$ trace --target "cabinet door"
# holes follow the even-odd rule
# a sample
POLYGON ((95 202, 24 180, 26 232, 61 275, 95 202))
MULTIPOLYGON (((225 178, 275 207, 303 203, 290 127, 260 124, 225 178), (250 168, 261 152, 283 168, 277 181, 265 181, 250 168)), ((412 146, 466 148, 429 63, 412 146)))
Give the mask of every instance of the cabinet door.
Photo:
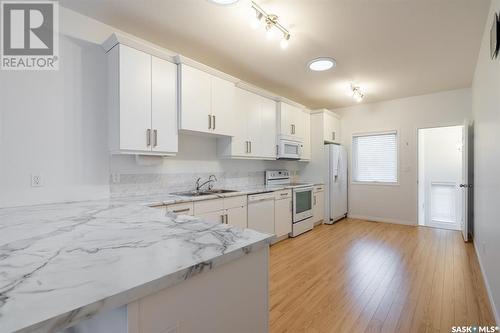
POLYGON ((310 118, 310 114, 306 112, 302 112, 301 118, 302 116, 301 126, 299 126, 301 139, 303 140, 302 160, 311 160, 311 133, 310 124, 311 120, 310 118))
POLYGON ((261 138, 262 134, 261 125, 261 106, 259 96, 250 92, 250 97, 248 103, 249 106, 247 112, 247 116, 246 120, 247 126, 247 133, 249 144, 249 156, 254 157, 260 157, 261 153, 261 138))
POLYGON ((234 111, 237 115, 240 121, 235 121, 234 126, 234 135, 231 139, 231 156, 239 156, 246 157, 248 154, 248 144, 247 127, 246 120, 249 110, 250 92, 237 88, 236 92, 235 107, 234 111))
POLYGON ((234 135, 236 125, 237 121, 241 121, 241 119, 237 119, 235 110, 236 90, 234 83, 212 76, 212 86, 211 95, 212 97, 211 112, 214 117, 213 130, 214 133, 222 135, 234 135))
POLYGON ((275 159, 277 155, 276 146, 276 102, 272 100, 259 96, 261 108, 261 112, 260 141, 260 157, 272 159, 275 159))
POLYGON ((313 194, 313 217, 315 223, 324 219, 324 207, 325 209, 324 202, 324 192, 317 192, 313 194))
POLYGON ((280 237, 286 235, 292 231, 292 202, 291 198, 289 199, 275 200, 275 233, 277 237, 280 237))
POLYGON ((241 207, 232 208, 227 210, 226 209, 227 219, 227 224, 243 228, 247 228, 247 206, 243 206, 241 207))
POLYGON ((153 56, 152 59, 152 95, 151 99, 152 103, 151 109, 152 115, 152 128, 153 132, 152 149, 154 151, 174 153, 178 151, 177 111, 176 106, 176 88, 177 80, 176 76, 177 66, 167 61, 153 56))
POLYGON ((222 210, 218 211, 217 211, 200 214, 194 215, 205 221, 215 223, 223 223, 223 217, 225 213, 225 211, 222 210))
POLYGON ((151 136, 148 136, 148 132, 151 128, 151 56, 145 53, 123 45, 119 45, 119 79, 120 135, 120 149, 127 150, 148 151, 152 149, 149 144, 151 136))
POLYGON ((294 123, 294 115, 292 107, 288 104, 281 102, 280 103, 280 134, 283 135, 293 135, 292 126, 293 121, 294 123))
POLYGON ((181 74, 180 80, 181 84, 180 127, 181 129, 208 133, 212 133, 209 117, 211 114, 211 84, 212 76, 207 73, 189 66, 182 64, 180 72, 181 74))

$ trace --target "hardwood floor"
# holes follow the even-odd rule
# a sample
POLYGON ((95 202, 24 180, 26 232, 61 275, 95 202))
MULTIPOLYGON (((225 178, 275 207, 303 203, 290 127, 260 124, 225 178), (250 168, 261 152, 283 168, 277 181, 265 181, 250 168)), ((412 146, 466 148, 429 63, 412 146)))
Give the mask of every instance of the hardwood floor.
POLYGON ((451 327, 461 325, 495 325, 472 243, 463 243, 460 232, 447 230, 362 221, 347 219, 332 225, 321 225, 299 237, 283 241, 271 247, 270 264, 270 332, 451 332, 451 327))

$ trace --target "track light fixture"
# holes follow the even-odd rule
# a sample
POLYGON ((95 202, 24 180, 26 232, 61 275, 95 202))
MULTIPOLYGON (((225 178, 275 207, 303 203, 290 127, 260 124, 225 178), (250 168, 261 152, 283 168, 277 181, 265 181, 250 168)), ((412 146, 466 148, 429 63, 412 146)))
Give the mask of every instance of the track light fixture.
POLYGON ((281 38, 280 45, 282 49, 287 49, 291 35, 289 31, 280 23, 277 15, 273 14, 269 14, 264 11, 258 4, 252 1, 252 8, 254 12, 254 17, 252 18, 251 27, 254 29, 256 29, 263 25, 264 25, 266 32, 266 39, 272 40, 276 33, 281 33, 281 38))
POLYGON ((358 103, 362 101, 364 97, 364 96, 363 92, 362 92, 360 87, 353 84, 351 84, 352 96, 358 103))

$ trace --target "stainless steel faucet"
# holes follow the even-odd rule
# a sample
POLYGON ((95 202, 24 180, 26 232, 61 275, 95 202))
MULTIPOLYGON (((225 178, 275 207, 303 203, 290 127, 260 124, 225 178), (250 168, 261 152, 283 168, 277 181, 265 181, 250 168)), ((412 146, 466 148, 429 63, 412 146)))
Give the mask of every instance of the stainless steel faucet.
POLYGON ((200 184, 201 178, 197 178, 195 185, 196 191, 198 192, 201 188, 207 184, 208 184, 208 190, 211 190, 213 187, 213 185, 217 180, 216 176, 212 174, 212 175, 209 176, 208 180, 200 184))

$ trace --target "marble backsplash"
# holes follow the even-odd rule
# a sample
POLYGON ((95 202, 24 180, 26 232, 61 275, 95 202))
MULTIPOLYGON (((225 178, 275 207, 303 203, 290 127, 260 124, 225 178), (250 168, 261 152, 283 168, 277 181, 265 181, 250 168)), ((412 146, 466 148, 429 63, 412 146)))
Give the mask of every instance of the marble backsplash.
MULTIPOLYGON (((112 198, 126 197, 126 196, 159 194, 193 190, 195 187, 196 178, 201 178, 204 182, 212 174, 216 176, 217 180, 213 188, 223 188, 228 189, 249 186, 263 185, 265 181, 265 171, 239 172, 241 171, 226 171, 224 172, 195 173, 141 174, 120 174, 118 180, 116 175, 110 175, 110 193, 112 198)), ((292 175, 297 173, 292 171, 292 175)))

